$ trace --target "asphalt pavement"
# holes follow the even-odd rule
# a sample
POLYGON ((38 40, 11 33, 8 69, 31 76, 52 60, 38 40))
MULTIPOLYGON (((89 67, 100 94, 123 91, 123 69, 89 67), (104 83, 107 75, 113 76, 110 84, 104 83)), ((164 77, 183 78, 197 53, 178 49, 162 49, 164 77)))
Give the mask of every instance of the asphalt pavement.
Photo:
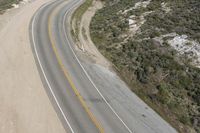
POLYGON ((42 74, 52 96, 58 109, 57 113, 60 113, 63 118, 63 123, 67 125, 66 128, 67 132, 84 133, 106 132, 111 133, 120 133, 133 132, 116 113, 109 104, 109 102, 101 94, 90 80, 85 72, 76 56, 74 51, 66 37, 66 31, 63 27, 65 24, 65 18, 68 12, 83 1, 78 0, 68 1, 58 0, 56 1, 50 2, 43 6, 38 10, 33 18, 31 26, 32 39, 35 55, 42 74), (84 97, 80 92, 84 91, 84 97))
MULTIPOLYGON (((104 96, 101 92, 96 86, 84 68, 79 60, 73 47, 69 40, 68 35, 69 28, 65 20, 70 16, 69 14, 71 10, 79 5, 84 1, 80 0, 55 0, 57 1, 52 1, 42 6, 35 14, 30 25, 30 35, 32 44, 33 52, 35 56, 36 62, 43 82, 46 87, 47 92, 53 104, 55 109, 63 124, 67 132, 78 133, 94 133, 98 132, 103 133, 103 132, 110 133, 136 133, 133 128, 132 124, 128 118, 124 119, 123 114, 119 112, 111 106, 110 101, 110 97, 104 96)), ((154 132, 153 130, 148 132, 154 132)), ((170 129, 169 131, 174 131, 170 129)))

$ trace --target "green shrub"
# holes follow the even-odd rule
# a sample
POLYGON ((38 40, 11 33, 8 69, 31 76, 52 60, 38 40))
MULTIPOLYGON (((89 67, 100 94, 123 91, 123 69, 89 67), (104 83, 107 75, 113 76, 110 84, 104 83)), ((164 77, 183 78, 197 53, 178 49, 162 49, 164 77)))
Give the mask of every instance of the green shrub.
MULTIPOLYGON (((199 8, 200 2, 199 0, 161 0, 163 1, 154 0, 148 5, 146 9, 143 8, 131 11, 126 15, 119 13, 129 8, 134 6, 134 4, 140 0, 105 0, 105 6, 95 14, 90 25, 91 31, 91 36, 93 41, 97 46, 102 54, 108 58, 117 68, 123 78, 132 88, 136 93, 147 101, 154 105, 157 111, 159 109, 160 114, 165 114, 161 116, 168 116, 169 121, 175 121, 177 126, 182 123, 191 127, 197 131, 199 130, 198 125, 200 125, 200 119, 196 119, 196 125, 191 125, 190 119, 194 118, 200 114, 199 107, 200 109, 200 70, 188 64, 186 57, 176 59, 177 52, 169 48, 169 44, 166 42, 167 38, 165 38, 165 42, 163 46, 156 43, 152 38, 165 34, 175 32, 181 35, 184 34, 188 35, 190 39, 193 39, 200 42, 200 12, 199 8), (141 27, 139 32, 132 37, 127 39, 124 35, 129 35, 129 28, 127 20, 130 15, 134 15, 138 16, 147 11, 154 11, 145 17, 146 21, 141 27), (161 8, 161 3, 166 1, 171 9, 170 13, 165 13, 161 8), (122 47, 116 48, 119 44, 122 47), (154 92, 155 88, 158 92, 154 92)), ((180 131, 184 130, 179 126, 175 127, 180 131)))

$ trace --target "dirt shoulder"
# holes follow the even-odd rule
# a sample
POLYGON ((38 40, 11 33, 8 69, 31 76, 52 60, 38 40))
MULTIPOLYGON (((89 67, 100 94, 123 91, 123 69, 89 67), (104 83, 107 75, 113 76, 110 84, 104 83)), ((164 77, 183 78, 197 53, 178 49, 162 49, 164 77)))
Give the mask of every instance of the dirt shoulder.
POLYGON ((22 5, 17 9, 12 9, 0 16, 0 56, 0 105, 0 133, 63 133, 65 132, 48 98, 41 82, 33 56, 29 39, 29 25, 31 18, 36 10, 44 3, 49 0, 35 0, 24 5, 22 5))
MULTIPOLYGON (((95 14, 95 12, 99 9, 103 7, 102 2, 94 0, 92 4, 88 9, 83 15, 80 22, 80 27, 74 27, 76 26, 75 23, 76 20, 72 20, 72 29, 74 30, 78 29, 78 35, 74 35, 79 37, 75 39, 79 41, 76 41, 77 50, 79 50, 85 55, 87 55, 87 59, 88 58, 93 62, 108 68, 112 67, 105 57, 101 54, 93 43, 90 36, 90 30, 89 32, 90 23, 92 18, 95 14)), ((76 33, 75 31, 74 33, 76 33)))

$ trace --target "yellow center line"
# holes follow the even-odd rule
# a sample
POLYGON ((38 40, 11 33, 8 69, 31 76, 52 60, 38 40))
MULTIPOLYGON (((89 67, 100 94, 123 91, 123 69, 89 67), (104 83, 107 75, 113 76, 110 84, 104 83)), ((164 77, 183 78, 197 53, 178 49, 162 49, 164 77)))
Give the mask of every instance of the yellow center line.
POLYGON ((59 65, 64 73, 65 76, 74 92, 78 98, 78 99, 80 102, 82 106, 88 115, 91 120, 98 129, 100 133, 104 133, 104 130, 100 123, 99 123, 95 117, 90 110, 83 98, 80 94, 76 87, 75 86, 72 80, 63 64, 61 59, 58 53, 58 51, 55 45, 55 42, 53 38, 52 40, 52 34, 51 36, 52 31, 50 26, 51 24, 51 20, 50 22, 51 18, 52 14, 51 14, 48 20, 48 32, 51 44, 56 57, 59 65))

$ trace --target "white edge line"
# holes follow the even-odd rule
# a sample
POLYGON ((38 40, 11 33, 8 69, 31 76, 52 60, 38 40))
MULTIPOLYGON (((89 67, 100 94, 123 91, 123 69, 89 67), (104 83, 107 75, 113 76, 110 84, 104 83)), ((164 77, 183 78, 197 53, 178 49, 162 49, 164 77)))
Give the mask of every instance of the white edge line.
POLYGON ((34 48, 36 55, 37 58, 41 69, 47 84, 50 90, 52 95, 54 98, 56 103, 64 118, 67 123, 67 124, 69 127, 72 133, 74 133, 74 131, 71 126, 68 120, 67 119, 67 118, 62 109, 61 106, 60 106, 58 101, 53 91, 49 82, 45 73, 39 57, 36 47, 34 35, 34 25, 36 17, 38 14, 38 12, 51 3, 53 2, 49 2, 47 3, 40 8, 34 16, 32 22, 32 38, 34 46, 34 48))
MULTIPOLYGON (((69 46, 72 51, 72 52, 74 55, 79 64, 86 75, 87 77, 95 88, 99 94, 103 99, 105 102, 109 107, 112 111, 123 124, 127 129, 129 132, 129 133, 133 133, 130 129, 120 117, 108 102, 102 94, 94 83, 89 75, 81 63, 74 51, 68 39, 67 38, 66 30, 65 25, 66 16, 67 16, 70 10, 66 11, 63 22, 63 26, 64 30, 65 33, 64 33, 69 46)), ((76 4, 70 8, 73 8, 77 5, 79 4, 80 3, 76 4)))

